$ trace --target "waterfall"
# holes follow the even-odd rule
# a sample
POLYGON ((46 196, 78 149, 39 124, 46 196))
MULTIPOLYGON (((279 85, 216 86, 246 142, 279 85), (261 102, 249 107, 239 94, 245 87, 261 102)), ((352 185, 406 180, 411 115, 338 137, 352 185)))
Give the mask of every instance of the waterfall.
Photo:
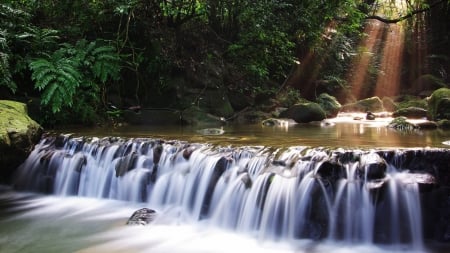
POLYGON ((221 147, 203 144, 142 138, 133 139, 111 138, 78 138, 62 135, 43 138, 27 159, 17 170, 13 185, 17 190, 42 192, 49 194, 106 198, 147 203, 149 207, 158 210, 175 209, 193 221, 205 221, 212 225, 254 235, 259 238, 272 240, 323 239, 356 243, 406 245, 415 249, 423 247, 423 233, 420 194, 424 182, 419 180, 430 171, 412 166, 411 153, 392 150, 353 150, 299 147, 292 147, 285 150, 257 146, 235 147, 221 147))

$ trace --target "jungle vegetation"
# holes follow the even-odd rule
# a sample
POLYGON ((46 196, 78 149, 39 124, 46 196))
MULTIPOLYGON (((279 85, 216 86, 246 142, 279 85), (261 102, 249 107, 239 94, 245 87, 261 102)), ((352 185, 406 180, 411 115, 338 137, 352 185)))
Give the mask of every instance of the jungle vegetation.
MULTIPOLYGON (((366 35, 364 28, 369 20, 377 20, 383 24, 402 23, 411 34, 405 42, 407 52, 412 51, 419 36, 429 48, 422 64, 430 71, 419 73, 444 85, 449 84, 450 12, 450 1, 446 0, 333 0, 329 1, 311 0, 273 0, 255 1, 233 0, 63 0, 4 0, 0 5, 0 98, 12 98, 38 102, 42 112, 41 123, 49 125, 68 123, 92 124, 111 114, 110 103, 122 108, 134 106, 182 109, 195 102, 186 100, 186 91, 201 92, 212 87, 228 94, 241 94, 250 98, 268 97, 282 90, 310 99, 323 92, 343 95, 338 99, 349 100, 347 76, 353 59, 361 54, 360 42, 366 35), (404 9, 399 13, 398 2, 402 2, 404 9), (426 24, 425 34, 417 33, 426 24)), ((379 74, 379 60, 375 57, 369 71, 372 78, 379 74)), ((403 70, 406 85, 419 77, 403 70)))

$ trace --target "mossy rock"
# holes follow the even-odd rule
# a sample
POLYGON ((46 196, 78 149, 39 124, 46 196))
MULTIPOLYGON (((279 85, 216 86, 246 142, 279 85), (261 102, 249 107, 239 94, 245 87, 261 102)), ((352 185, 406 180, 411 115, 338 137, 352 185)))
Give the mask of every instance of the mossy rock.
POLYGON ((388 125, 389 128, 391 128, 402 131, 410 131, 418 128, 417 126, 409 122, 408 122, 406 117, 400 116, 402 117, 397 117, 392 120, 388 125))
POLYGON ((32 149, 35 143, 39 140, 42 133, 42 127, 28 116, 26 105, 20 102, 5 100, 0 100, 0 163, 2 167, 0 171, 0 182, 6 182, 14 169, 24 161, 26 157, 32 149))
POLYGON ((442 120, 441 120, 437 122, 439 128, 446 129, 450 129, 450 120, 446 119, 442 120))
POLYGON ((423 99, 419 97, 407 95, 400 98, 398 104, 397 102, 398 108, 399 109, 401 109, 411 107, 416 107, 426 109, 428 109, 428 105, 427 100, 423 99))
POLYGON ((306 103, 296 104, 280 114, 280 117, 284 118, 288 118, 292 119, 298 123, 308 123, 314 121, 320 121, 326 118, 326 114, 325 112, 320 105, 316 103, 310 102, 311 103, 306 103))
POLYGON ((383 103, 383 107, 386 111, 393 112, 397 110, 398 109, 398 105, 397 104, 392 98, 388 97, 383 97, 382 102, 383 103))
POLYGON ((436 120, 446 119, 450 119, 450 89, 446 88, 441 88, 439 89, 434 91, 428 100, 429 114, 431 118, 431 119, 436 120))
POLYGON ((393 113, 393 117, 397 117, 404 116, 404 117, 417 119, 426 118, 428 113, 425 109, 417 107, 407 107, 409 108, 404 108, 397 110, 393 113))
POLYGON ((326 93, 323 93, 319 95, 316 102, 323 108, 326 113, 326 116, 329 117, 336 117, 338 113, 342 106, 337 100, 336 98, 326 93))
POLYGON ((375 96, 373 97, 372 97, 360 100, 354 103, 350 103, 345 105, 341 108, 341 111, 348 112, 365 112, 369 111, 374 112, 380 112, 385 110, 383 106, 383 102, 382 101, 379 97, 375 96))

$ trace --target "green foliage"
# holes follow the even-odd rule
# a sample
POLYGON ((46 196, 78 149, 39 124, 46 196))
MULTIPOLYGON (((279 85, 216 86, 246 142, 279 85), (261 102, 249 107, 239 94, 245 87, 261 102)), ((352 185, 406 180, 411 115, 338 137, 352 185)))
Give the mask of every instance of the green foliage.
POLYGON ((244 9, 239 17, 241 31, 238 40, 234 43, 229 45, 227 55, 231 61, 238 65, 252 79, 250 79, 256 86, 260 86, 269 79, 273 79, 279 81, 284 80, 287 71, 295 60, 293 53, 295 46, 287 32, 277 21, 279 19, 275 11, 281 8, 287 8, 290 6, 281 6, 276 2, 264 3, 256 2, 248 3, 248 8, 244 9))
POLYGON ((286 107, 290 107, 297 103, 301 101, 301 95, 299 91, 290 87, 287 87, 278 93, 276 98, 280 103, 281 106, 286 107))
POLYGON ((57 50, 50 55, 34 59, 29 65, 32 72, 32 78, 35 83, 35 88, 42 92, 41 99, 41 103, 44 107, 49 106, 53 114, 60 113, 63 108, 72 108, 72 112, 83 122, 88 121, 94 117, 97 105, 100 101, 101 93, 101 85, 105 84, 108 79, 118 79, 120 70, 119 61, 120 59, 113 47, 108 45, 103 45, 100 41, 89 42, 85 40, 79 40, 75 46, 68 44, 63 44, 63 47, 57 50))
POLYGON ((28 14, 18 9, 14 8, 9 5, 1 3, 0 6, 0 73, 0 86, 5 87, 15 94, 18 88, 12 77, 15 71, 14 66, 11 66, 11 62, 15 62, 13 48, 14 42, 17 38, 22 32, 24 24, 28 21, 28 14))
POLYGON ((41 96, 41 104, 44 106, 50 106, 53 113, 57 113, 65 106, 71 107, 73 103, 73 99, 77 89, 80 85, 82 77, 80 72, 78 70, 78 64, 80 63, 72 59, 64 57, 63 51, 59 50, 46 59, 43 57, 31 62, 29 66, 32 71, 32 78, 35 82, 35 88, 43 92, 41 96))
POLYGON ((17 89, 17 85, 13 82, 9 64, 10 52, 9 48, 7 44, 7 32, 4 30, 0 30, 0 76, 3 78, 0 78, 0 86, 6 86, 10 91, 14 93, 17 89))
POLYGON ((436 90, 435 90, 429 98, 428 101, 428 110, 430 115, 433 120, 448 119, 450 119, 450 89, 446 88, 441 88, 436 90))

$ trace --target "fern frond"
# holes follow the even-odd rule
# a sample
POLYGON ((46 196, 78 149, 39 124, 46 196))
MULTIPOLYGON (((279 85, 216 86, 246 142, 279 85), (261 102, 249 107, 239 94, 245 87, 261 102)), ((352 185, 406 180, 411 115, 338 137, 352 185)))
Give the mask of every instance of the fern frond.
POLYGON ((35 88, 43 92, 41 95, 41 103, 46 106, 50 105, 53 113, 59 112, 63 107, 68 106, 68 107, 72 106, 73 97, 75 96, 77 89, 80 85, 82 77, 77 67, 77 63, 69 58, 63 58, 63 53, 57 51, 48 59, 41 58, 33 61, 29 64, 29 66, 32 72, 32 80, 35 81, 35 88))

